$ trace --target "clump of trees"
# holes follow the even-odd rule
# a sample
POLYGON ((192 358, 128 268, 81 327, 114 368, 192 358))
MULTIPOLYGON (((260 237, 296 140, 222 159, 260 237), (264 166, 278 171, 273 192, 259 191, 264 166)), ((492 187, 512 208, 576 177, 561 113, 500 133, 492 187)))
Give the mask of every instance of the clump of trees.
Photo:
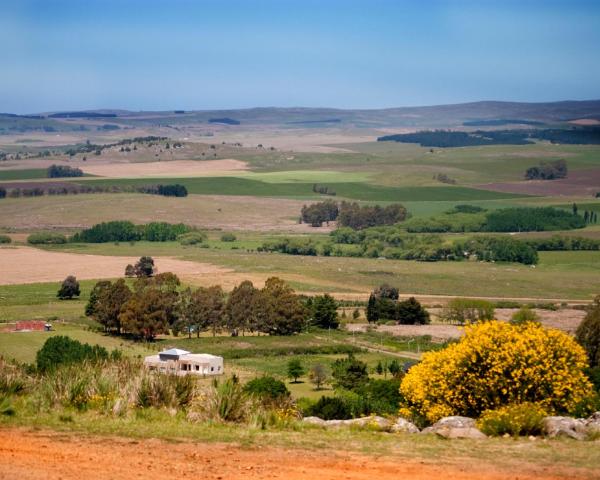
POLYGON ((141 275, 135 281, 131 289, 122 278, 114 282, 100 281, 93 287, 85 312, 103 326, 106 332, 117 335, 126 334, 138 339, 152 340, 159 334, 171 331, 176 334, 185 332, 190 338, 194 332, 199 337, 201 332, 211 330, 214 336, 219 331, 226 329, 233 335, 255 332, 273 335, 291 335, 302 331, 307 325, 308 311, 300 297, 281 279, 272 277, 267 280, 263 289, 256 289, 250 281, 240 283, 227 298, 220 286, 180 289, 180 281, 176 275, 166 272, 152 276, 141 275))
POLYGON ((566 160, 561 159, 550 162, 542 162, 537 166, 530 167, 526 170, 525 177, 528 180, 553 180, 567 177, 568 171, 566 160))
POLYGON ((178 184, 168 184, 166 185, 160 184, 156 185, 148 185, 136 188, 141 193, 146 193, 160 195, 164 196, 185 197, 188 195, 188 190, 184 185, 178 184))
POLYGON ((355 202, 342 202, 339 209, 338 224, 343 227, 349 227, 358 230, 370 227, 385 225, 392 225, 404 221, 407 217, 408 213, 405 207, 400 204, 393 204, 383 207, 378 205, 372 206, 361 206, 355 202))
POLYGON ((62 244, 67 243, 67 239, 64 235, 55 233, 49 233, 43 232, 41 233, 35 233, 28 236, 27 241, 30 244, 62 244))
POLYGON ((485 230, 492 232, 518 232, 541 231, 564 230, 581 228, 585 227, 586 223, 582 217, 567 211, 550 207, 520 207, 518 208, 509 208, 492 211, 487 214, 485 230))
POLYGON ((54 164, 47 168, 47 177, 50 178, 73 177, 83 177, 83 172, 81 169, 69 166, 57 165, 54 164))
POLYGON ((339 325, 339 319, 337 311, 338 307, 338 303, 333 297, 328 294, 317 296, 309 297, 306 303, 311 319, 311 323, 315 326, 325 329, 337 329, 339 325))
POLYGON ((187 233, 193 231, 193 228, 182 223, 176 224, 172 224, 165 222, 153 222, 143 225, 135 225, 129 221, 111 221, 97 224, 74 235, 71 240, 74 242, 93 243, 100 243, 126 241, 128 242, 144 240, 153 242, 174 241, 179 236, 187 233))
POLYGON ((337 202, 330 200, 322 202, 314 203, 310 205, 304 205, 301 210, 301 218, 302 222, 309 224, 314 227, 320 227, 324 223, 328 223, 337 219, 339 212, 339 208, 337 202))
POLYGON ((430 316, 426 309, 413 297, 403 301, 399 301, 399 296, 398 289, 385 284, 383 284, 372 292, 369 297, 366 310, 366 316, 369 323, 377 322, 381 320, 390 320, 395 321, 399 324, 426 324, 430 323, 430 316))
POLYGON ((335 196, 336 194, 335 190, 334 190, 330 187, 325 185, 313 184, 313 192, 325 195, 335 196))

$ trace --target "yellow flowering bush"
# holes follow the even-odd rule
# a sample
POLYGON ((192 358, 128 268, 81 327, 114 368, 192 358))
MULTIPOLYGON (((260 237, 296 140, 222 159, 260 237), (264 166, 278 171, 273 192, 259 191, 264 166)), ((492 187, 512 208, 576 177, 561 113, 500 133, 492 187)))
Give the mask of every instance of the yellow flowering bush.
POLYGON ((542 426, 543 418, 548 415, 547 411, 539 405, 534 403, 521 403, 523 404, 509 405, 493 410, 488 410, 483 413, 477 422, 477 425, 481 431, 487 435, 497 436, 507 434, 514 436, 525 435, 539 435, 542 430, 542 426))
POLYGON ((423 417, 431 423, 447 415, 461 415, 477 417, 486 410, 493 410, 506 405, 529 402, 535 403, 550 413, 573 413, 578 406, 592 395, 592 386, 582 370, 587 366, 586 355, 582 347, 566 334, 557 330, 547 329, 536 323, 530 322, 518 326, 494 320, 465 327, 465 336, 458 342, 440 351, 425 353, 420 363, 412 367, 401 383, 400 390, 405 400, 404 408, 409 408, 414 417, 423 417))

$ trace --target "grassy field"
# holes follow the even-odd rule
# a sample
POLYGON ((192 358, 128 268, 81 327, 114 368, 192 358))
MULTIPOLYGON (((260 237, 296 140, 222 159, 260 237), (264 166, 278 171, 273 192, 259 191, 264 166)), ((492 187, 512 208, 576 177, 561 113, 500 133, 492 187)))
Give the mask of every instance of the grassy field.
POLYGON ((41 169, 33 169, 11 170, 0 170, 0 181, 26 180, 30 179, 34 179, 47 178, 47 169, 39 168, 41 169))
MULTIPOLYGON (((184 247, 174 242, 157 243, 139 242, 135 244, 70 244, 50 248, 53 250, 104 255, 133 256, 149 255, 154 256, 172 256, 187 260, 209 263, 233 269, 233 275, 240 281, 244 278, 264 278, 275 275, 290 281, 310 286, 311 291, 338 291, 366 293, 382 283, 390 283, 398 287, 404 294, 504 297, 574 299, 590 299, 598 293, 597 283, 600 273, 600 252, 540 252, 540 263, 534 267, 517 264, 492 263, 468 261, 460 262, 424 262, 358 258, 326 257, 301 257, 281 254, 249 252, 243 248, 231 249, 236 243, 228 245, 227 250, 215 248, 184 247)), ((220 281, 215 277, 215 284, 220 281)))

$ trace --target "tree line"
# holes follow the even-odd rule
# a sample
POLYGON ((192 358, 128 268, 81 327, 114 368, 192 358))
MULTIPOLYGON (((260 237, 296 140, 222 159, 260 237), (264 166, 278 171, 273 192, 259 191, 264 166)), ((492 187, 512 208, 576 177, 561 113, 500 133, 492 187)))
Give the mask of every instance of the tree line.
POLYGON ((277 277, 268 278, 262 289, 256 288, 249 280, 237 285, 227 296, 220 285, 195 288, 181 288, 181 282, 177 276, 169 272, 153 275, 154 265, 151 257, 142 257, 135 267, 137 276, 131 288, 123 278, 113 281, 103 280, 95 283, 84 312, 102 325, 107 333, 118 335, 126 334, 136 338, 152 341, 158 334, 169 333, 201 336, 201 332, 210 331, 214 335, 224 329, 234 336, 248 332, 276 335, 291 335, 302 331, 309 325, 325 328, 337 328, 339 324, 337 313, 337 303, 329 294, 308 299, 298 296, 289 285, 277 277))
POLYGON ((176 240, 178 236, 191 232, 195 229, 182 223, 176 224, 172 224, 165 222, 152 222, 142 225, 136 225, 129 221, 111 221, 98 224, 74 234, 70 241, 76 242, 95 243, 140 241, 142 240, 154 242, 171 241, 176 240))
POLYGON ((47 168, 47 177, 50 178, 73 177, 82 177, 84 172, 80 169, 75 167, 59 165, 54 164, 47 168))

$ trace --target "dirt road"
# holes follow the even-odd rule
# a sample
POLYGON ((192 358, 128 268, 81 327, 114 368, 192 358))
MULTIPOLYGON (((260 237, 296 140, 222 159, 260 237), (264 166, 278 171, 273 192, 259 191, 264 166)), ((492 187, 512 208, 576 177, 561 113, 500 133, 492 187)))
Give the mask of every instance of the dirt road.
MULTIPOLYGON (((273 448, 244 448, 231 444, 198 443, 186 442, 181 443, 147 440, 67 435, 50 432, 34 432, 16 428, 0 429, 0 478, 8 480, 56 479, 97 480, 101 479, 126 480, 141 478, 148 480, 171 478, 183 479, 236 480, 280 479, 293 480, 323 480, 344 479, 355 480, 386 479, 420 480, 431 479, 458 480, 489 480, 512 479, 527 480, 567 478, 564 471, 559 477, 549 468, 540 467, 533 471, 501 471, 488 467, 464 463, 460 466, 436 465, 434 460, 423 462, 413 459, 397 459, 368 457, 338 452, 321 453, 273 448)), ((568 478, 583 478, 575 472, 568 472, 568 478)))

